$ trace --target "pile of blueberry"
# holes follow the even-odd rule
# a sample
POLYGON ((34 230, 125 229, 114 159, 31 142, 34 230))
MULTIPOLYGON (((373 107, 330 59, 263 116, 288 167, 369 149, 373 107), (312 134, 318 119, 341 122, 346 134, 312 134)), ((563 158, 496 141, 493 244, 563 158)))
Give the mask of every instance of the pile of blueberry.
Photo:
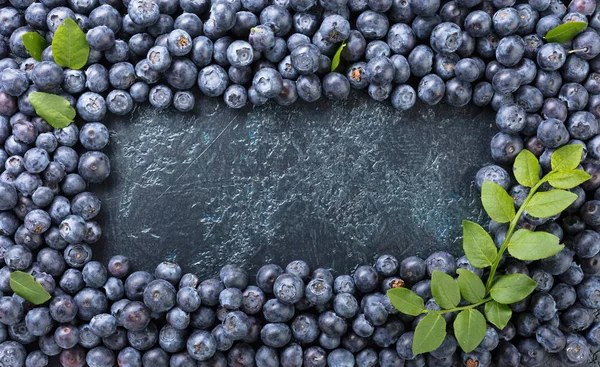
MULTIPOLYGON (((600 309, 600 94, 600 16, 595 0, 572 0, 567 6, 559 0, 371 0, 29 0, 0 0, 0 367, 43 367, 58 359, 64 367, 167 367, 314 367, 489 366, 542 366, 551 355, 566 365, 586 364, 600 341, 600 327, 594 310, 600 309), (515 316, 504 330, 488 327, 485 339, 475 351, 462 354, 451 334, 438 349, 426 355, 411 354, 415 319, 397 312, 384 292, 393 287, 409 287, 424 299, 428 309, 438 309, 431 294, 429 277, 435 269, 455 276, 456 268, 466 268, 484 277, 464 256, 456 260, 449 253, 437 252, 424 260, 413 256, 400 261, 389 254, 379 257, 374 266, 361 266, 350 275, 333 276, 326 268, 311 270, 304 261, 294 261, 283 268, 272 264, 263 266, 253 278, 235 266, 225 266, 216 279, 201 280, 172 263, 161 263, 153 273, 132 270, 128 258, 115 255, 106 266, 92 259, 92 246, 101 236, 101 227, 94 220, 102 206, 96 194, 86 191, 89 183, 102 183, 110 174, 110 160, 101 150, 109 143, 109 131, 101 122, 107 113, 128 114, 137 101, 161 110, 171 106, 182 112, 193 111, 197 89, 206 96, 223 98, 232 109, 271 101, 286 106, 298 100, 347 99, 351 89, 364 89, 376 101, 390 100, 395 109, 405 110, 417 103, 492 106, 500 132, 491 139, 492 156, 498 165, 483 167, 475 177, 478 186, 488 179, 508 189, 519 207, 529 190, 516 184, 507 169, 523 148, 539 156, 542 169, 548 173, 553 150, 568 143, 584 146, 582 166, 593 178, 573 190, 580 198, 561 215, 546 221, 524 215, 520 226, 551 232, 566 242, 565 250, 550 258, 529 264, 506 258, 500 269, 505 274, 526 273, 539 283, 535 293, 511 307, 515 316), (84 31, 91 50, 83 70, 65 69, 54 62, 51 45, 43 51, 41 62, 31 58, 21 39, 26 32, 38 32, 51 43, 55 31, 70 17, 84 31), (57 94, 67 99, 77 111, 77 122, 56 130, 36 114, 28 95, 38 91, 57 94), (38 307, 13 292, 9 279, 13 271, 27 271, 53 297, 38 307), (563 44, 545 42, 546 32, 567 22, 587 22, 587 29, 563 44)), ((493 222, 488 226, 498 244, 503 242, 507 227, 493 222)))

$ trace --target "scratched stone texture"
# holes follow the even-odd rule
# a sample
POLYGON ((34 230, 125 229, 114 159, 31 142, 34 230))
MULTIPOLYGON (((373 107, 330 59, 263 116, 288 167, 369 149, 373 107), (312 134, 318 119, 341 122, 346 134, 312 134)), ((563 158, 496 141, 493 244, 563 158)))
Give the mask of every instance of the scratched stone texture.
POLYGON ((459 253, 462 218, 485 222, 473 178, 478 168, 490 162, 489 141, 495 132, 493 111, 472 106, 460 109, 442 105, 434 107, 420 105, 407 112, 398 112, 386 103, 375 103, 362 93, 353 93, 350 99, 341 103, 322 101, 311 105, 299 103, 287 108, 271 105, 232 111, 220 100, 202 99, 193 113, 183 114, 170 110, 158 112, 146 106, 137 107, 131 116, 106 118, 111 134, 111 143, 107 150, 112 162, 112 174, 107 184, 99 189, 103 207, 99 220, 104 228, 103 240, 98 246, 104 259, 119 253, 130 257, 138 269, 151 270, 157 263, 166 259, 175 260, 186 270, 205 278, 217 274, 220 267, 227 263, 240 264, 251 272, 268 261, 283 265, 294 259, 305 259, 310 265, 328 267, 338 272, 347 272, 360 263, 371 263, 378 253, 391 253, 399 257, 416 254, 425 256, 435 249, 459 253))

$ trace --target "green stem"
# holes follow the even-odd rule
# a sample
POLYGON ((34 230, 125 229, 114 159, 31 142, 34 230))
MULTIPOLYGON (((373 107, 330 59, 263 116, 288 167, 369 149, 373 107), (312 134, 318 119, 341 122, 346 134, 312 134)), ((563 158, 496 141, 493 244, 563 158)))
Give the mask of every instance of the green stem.
POLYGON ((536 192, 547 180, 548 175, 546 175, 535 185, 531 189, 527 197, 517 212, 515 216, 510 223, 508 231, 502 244, 491 267, 486 286, 486 294, 488 294, 491 288, 495 275, 498 266, 502 257, 508 246, 514 232, 516 228, 517 224, 527 205, 536 192))
POLYGON ((488 298, 482 300, 482 301, 472 304, 468 305, 445 310, 425 310, 422 312, 427 313, 432 313, 434 312, 439 314, 443 314, 447 313, 460 311, 477 307, 488 302, 492 300, 491 296, 488 298))

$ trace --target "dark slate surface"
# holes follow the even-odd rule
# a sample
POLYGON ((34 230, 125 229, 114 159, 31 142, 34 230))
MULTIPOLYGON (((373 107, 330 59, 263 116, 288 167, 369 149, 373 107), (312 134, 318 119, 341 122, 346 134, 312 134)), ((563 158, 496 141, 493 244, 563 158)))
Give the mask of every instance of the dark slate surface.
POLYGON ((100 221, 104 230, 104 239, 98 246, 104 259, 119 253, 129 256, 138 269, 150 270, 164 259, 177 260, 186 271, 193 271, 203 278, 217 274, 219 267, 227 263, 236 263, 251 271, 268 261, 283 265, 296 258, 306 259, 312 266, 328 267, 345 273, 387 251, 399 257, 416 254, 425 256, 436 249, 459 253, 462 218, 485 222, 473 180, 476 170, 490 162, 489 141, 496 131, 492 109, 472 106, 458 109, 443 105, 432 107, 420 105, 408 112, 398 112, 386 103, 375 103, 362 93, 354 93, 347 102, 332 104, 327 101, 284 108, 272 105, 235 111, 215 99, 202 99, 193 114, 183 114, 170 110, 157 112, 146 106, 138 107, 131 116, 107 118, 111 133, 111 144, 106 153, 111 157, 113 172, 107 184, 99 190, 103 205, 100 221))

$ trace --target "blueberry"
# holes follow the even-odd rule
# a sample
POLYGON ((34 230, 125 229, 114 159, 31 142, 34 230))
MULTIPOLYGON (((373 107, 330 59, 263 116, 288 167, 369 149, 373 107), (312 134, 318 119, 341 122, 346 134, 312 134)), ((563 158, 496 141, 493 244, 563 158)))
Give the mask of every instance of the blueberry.
MULTIPOLYGON (((582 331, 588 328, 593 323, 594 319, 593 315, 591 310, 580 305, 576 303, 565 311, 561 313, 560 318, 561 323, 564 330, 569 331, 582 331)), ((578 286, 578 288, 582 287, 583 283, 578 286)), ((576 295, 580 296, 581 291, 576 295)), ((590 300, 586 297, 586 301, 590 300)))
POLYGON ((110 83, 108 70, 104 66, 100 64, 93 64, 88 67, 85 72, 85 86, 91 91, 97 93, 105 92, 108 88, 110 83))
POLYGON ((306 349, 303 360, 303 365, 307 367, 325 367, 327 364, 327 355, 326 351, 322 348, 317 346, 313 346, 306 349))
POLYGON ((547 321, 553 318, 557 311, 556 307, 556 303, 554 299, 550 294, 541 292, 535 294, 531 297, 530 306, 529 306, 533 315, 538 319, 542 321, 547 321))
POLYGON ((240 311, 233 311, 228 313, 222 323, 224 330, 226 336, 233 340, 239 340, 247 336, 250 330, 250 321, 247 315, 240 311))
POLYGON ((91 367, 99 367, 103 366, 114 365, 116 361, 114 353, 110 350, 104 347, 99 346, 89 350, 85 358, 87 364, 91 367))
POLYGON ((524 109, 520 106, 516 104, 509 104, 501 107, 496 115, 496 124, 500 130, 506 133, 518 133, 524 128, 526 120, 526 114, 524 109))
POLYGON ((354 366, 355 361, 354 356, 351 352, 346 349, 339 348, 341 349, 336 349, 331 352, 327 357, 327 365, 333 367, 347 367, 354 366))
POLYGON ((108 278, 107 274, 107 270, 105 266, 101 263, 97 261, 91 261, 86 264, 83 268, 82 273, 84 281, 88 287, 97 288, 101 288, 106 282, 108 278))
POLYGON ((446 101, 451 105, 456 107, 460 107, 464 106, 469 103, 472 97, 472 89, 471 84, 460 80, 456 78, 453 78, 446 83, 446 89, 445 93, 446 101))
POLYGON ((430 255, 426 260, 427 272, 429 276, 436 270, 443 272, 450 275, 454 275, 456 269, 456 265, 453 256, 448 253, 439 251, 441 252, 436 252, 430 255))
POLYGON ((107 309, 107 299, 103 292, 92 288, 84 288, 75 295, 74 300, 78 310, 78 318, 85 321, 91 320, 94 315, 105 312, 107 309))
POLYGON ((348 98, 350 91, 350 84, 347 78, 343 75, 335 72, 331 72, 326 75, 323 79, 323 93, 328 99, 336 101, 344 100, 348 98))
POLYGON ((5 93, 17 97, 26 91, 29 87, 29 81, 26 74, 20 70, 8 68, 3 70, 0 74, 0 84, 5 93))
POLYGON ((199 72, 198 77, 198 84, 202 92, 206 95, 210 97, 214 97, 219 96, 224 92, 227 86, 228 79, 227 74, 224 69, 220 66, 216 65, 211 65, 204 68, 199 72))
POLYGON ((572 365, 580 365, 588 361, 591 353, 589 346, 586 340, 581 336, 577 334, 567 334, 567 346, 563 349, 559 355, 559 357, 565 364, 572 365))
POLYGON ((125 90, 129 88, 135 81, 136 77, 135 72, 133 65, 127 62, 118 62, 111 66, 109 73, 109 81, 112 87, 116 89, 121 89, 125 90))
POLYGON ((492 20, 490 16, 485 12, 480 10, 470 12, 465 18, 464 25, 466 32, 473 37, 482 37, 486 36, 491 32, 492 26, 492 20))
POLYGON ((566 60, 567 55, 565 49, 560 45, 556 43, 549 43, 542 46, 539 50, 537 54, 537 62, 540 68, 544 70, 549 71, 557 70, 562 67, 566 60))
POLYGON ((452 53, 458 50, 462 42, 462 36, 460 27, 453 23, 449 22, 445 22, 437 25, 433 30, 430 37, 430 42, 431 46, 436 53, 447 54, 452 53))
POLYGON ((86 92, 78 97, 76 108, 78 115, 83 119, 87 121, 99 121, 103 118, 106 113, 106 103, 103 97, 99 94, 91 92, 86 92))
POLYGON ((92 28, 88 31, 86 35, 86 40, 92 49, 99 51, 106 51, 113 47, 115 43, 115 33, 109 28, 103 25, 92 28))
POLYGON ((434 105, 440 102, 444 96, 445 92, 445 86, 443 80, 438 76, 434 74, 430 74, 422 78, 419 84, 418 93, 419 99, 426 103, 430 105, 434 105))
POLYGON ((186 312, 193 312, 197 310, 201 304, 201 299, 199 294, 195 287, 189 286, 179 288, 177 295, 177 306, 186 312))
POLYGON ((427 0, 425 1, 415 3, 411 2, 410 4, 410 8, 412 12, 418 15, 424 16, 431 15, 435 14, 438 10, 440 6, 440 0, 427 0))
POLYGON ((577 295, 580 302, 585 306, 591 308, 596 309, 600 307, 600 296, 599 298, 600 278, 597 276, 586 277, 576 288, 577 290, 577 295))
POLYGON ((117 321, 115 317, 109 314, 98 314, 93 317, 90 321, 89 326, 92 332, 99 337, 106 337, 111 335, 116 332, 117 328, 117 321))
MULTIPOLYGON (((398 320, 389 320, 384 324, 376 328, 373 334, 373 340, 377 346, 384 348, 389 347, 396 343, 400 335, 405 332, 404 325, 398 320)), ((454 344, 456 345, 456 341, 454 344)))
POLYGON ((175 29, 169 33, 167 42, 167 46, 168 50, 172 55, 177 56, 183 56, 188 54, 192 50, 193 44, 192 38, 188 32, 182 29, 175 29))
POLYGON ((600 36, 594 31, 585 31, 574 37, 572 45, 573 50, 579 50, 575 55, 585 60, 590 60, 594 58, 600 54, 600 36))
POLYGON ((477 349, 468 353, 462 352, 462 358, 464 365, 475 365, 483 367, 489 367, 491 363, 492 357, 489 351, 481 351, 477 349))
POLYGON ((491 144, 491 149, 492 157, 497 163, 503 164, 512 163, 518 154, 523 148, 523 142, 521 138, 517 135, 512 135, 501 132, 495 135, 492 139, 491 144))
POLYGON ((268 293, 273 293, 273 288, 275 281, 279 275, 283 274, 283 269, 277 265, 272 264, 268 264, 261 267, 258 271, 256 277, 256 281, 257 285, 263 292, 268 293))
POLYGON ((314 73, 318 70, 319 64, 319 58, 320 54, 318 48, 313 45, 302 45, 293 50, 291 54, 291 61, 293 68, 301 74, 310 74, 314 73))
POLYGON ((389 22, 388 18, 384 15, 370 10, 367 10, 359 15, 356 21, 356 27, 363 35, 367 40, 376 39, 382 39, 387 34, 389 27, 389 22))
POLYGON ((413 337, 414 333, 411 331, 405 333, 400 336, 396 345, 396 351, 401 358, 405 360, 413 360, 418 357, 412 353, 413 337))
POLYGON ((31 79, 34 85, 41 91, 52 91, 56 90, 60 86, 64 79, 63 71, 61 67, 53 62, 47 61, 43 61, 36 64, 33 69, 31 75, 31 79))
POLYGON ((415 91, 410 85, 405 84, 399 86, 392 91, 391 98, 392 105, 399 110, 407 110, 414 106, 416 99, 417 95, 415 91))
POLYGON ((250 30, 250 32, 248 40, 250 44, 255 51, 262 52, 267 50, 275 46, 275 34, 273 30, 269 26, 265 25, 258 25, 250 30))
POLYGON ((174 327, 180 330, 185 330, 189 326, 190 322, 190 315, 178 307, 174 307, 168 311, 166 317, 167 322, 174 327))
POLYGON ((427 265, 425 261, 419 257, 415 256, 405 258, 400 264, 399 276, 407 283, 414 284, 420 281, 425 277, 427 269, 427 265))
POLYGON ((177 292, 174 286, 164 279, 156 279, 147 284, 143 292, 143 296, 144 304, 153 312, 165 312, 172 308, 176 304, 177 292))
POLYGON ((286 324, 280 323, 269 323, 264 325, 260 333, 262 342, 266 345, 273 348, 280 348, 284 346, 291 340, 292 334, 291 329, 286 324))
POLYGON ((277 299, 270 299, 264 304, 263 309, 263 314, 265 319, 269 322, 284 322, 288 321, 293 318, 294 314, 294 309, 293 305, 289 303, 285 303, 277 299))
POLYGON ((26 358, 27 353, 24 347, 20 343, 13 341, 6 341, 0 344, 0 357, 7 366, 8 367, 13 367, 24 366, 26 358))
POLYGON ((576 111, 583 110, 587 104, 589 96, 587 90, 581 85, 577 83, 565 83, 561 88, 559 94, 559 99, 566 103, 567 107, 569 111, 576 111))

